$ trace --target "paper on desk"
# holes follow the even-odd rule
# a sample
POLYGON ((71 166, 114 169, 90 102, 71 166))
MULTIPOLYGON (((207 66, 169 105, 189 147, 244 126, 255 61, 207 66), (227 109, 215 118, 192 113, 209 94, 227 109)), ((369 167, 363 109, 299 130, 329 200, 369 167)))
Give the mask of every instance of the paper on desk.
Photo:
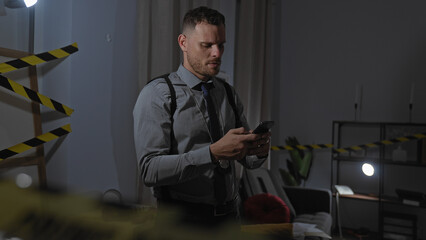
POLYGON ((294 223, 293 224, 293 237, 296 239, 304 239, 305 236, 313 236, 320 237, 330 239, 332 238, 327 234, 321 230, 317 228, 315 224, 297 223, 298 222, 294 223))

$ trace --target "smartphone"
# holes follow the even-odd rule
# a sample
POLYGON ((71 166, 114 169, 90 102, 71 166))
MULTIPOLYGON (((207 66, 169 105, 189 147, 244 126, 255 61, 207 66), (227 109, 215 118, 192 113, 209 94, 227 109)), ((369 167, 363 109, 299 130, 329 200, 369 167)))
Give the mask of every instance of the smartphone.
POLYGON ((260 134, 268 132, 272 127, 274 125, 274 121, 262 121, 253 131, 254 134, 260 134))

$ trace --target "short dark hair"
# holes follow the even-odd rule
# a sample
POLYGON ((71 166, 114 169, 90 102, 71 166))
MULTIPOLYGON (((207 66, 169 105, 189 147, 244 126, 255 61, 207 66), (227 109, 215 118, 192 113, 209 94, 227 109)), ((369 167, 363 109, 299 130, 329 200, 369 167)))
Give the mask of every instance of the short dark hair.
POLYGON ((187 28, 194 29, 196 25, 202 22, 206 22, 206 23, 218 26, 220 26, 222 23, 225 27, 225 17, 221 13, 216 10, 203 6, 196 8, 189 11, 185 14, 183 21, 182 31, 185 31, 187 28))

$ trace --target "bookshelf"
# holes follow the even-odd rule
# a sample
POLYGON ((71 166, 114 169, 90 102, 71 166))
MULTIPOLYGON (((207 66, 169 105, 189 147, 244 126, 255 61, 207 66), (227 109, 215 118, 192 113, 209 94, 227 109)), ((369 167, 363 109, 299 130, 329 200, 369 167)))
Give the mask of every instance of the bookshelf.
POLYGON ((331 189, 334 190, 334 185, 347 185, 354 189, 355 195, 340 195, 341 201, 350 200, 349 205, 355 201, 362 201, 366 204, 370 204, 376 212, 372 214, 364 214, 369 216, 377 214, 377 229, 372 229, 377 232, 381 239, 387 239, 390 235, 408 237, 408 239, 416 239, 417 214, 425 214, 426 202, 422 200, 402 199, 396 194, 396 189, 406 189, 426 194, 426 190, 421 182, 426 173, 426 139, 409 139, 373 147, 364 146, 364 144, 380 142, 386 140, 394 139, 426 132, 426 123, 367 122, 353 121, 333 121, 332 134, 332 142, 335 148, 345 148, 353 146, 362 146, 361 150, 342 153, 333 153, 331 161, 331 189), (389 232, 389 216, 395 217, 402 216, 399 220, 410 219, 410 225, 413 229, 404 233, 389 232), (358 177, 362 169, 355 168, 365 162, 371 163, 375 168, 375 175, 368 180, 358 177), (394 214, 393 210, 397 208, 397 213, 394 214))

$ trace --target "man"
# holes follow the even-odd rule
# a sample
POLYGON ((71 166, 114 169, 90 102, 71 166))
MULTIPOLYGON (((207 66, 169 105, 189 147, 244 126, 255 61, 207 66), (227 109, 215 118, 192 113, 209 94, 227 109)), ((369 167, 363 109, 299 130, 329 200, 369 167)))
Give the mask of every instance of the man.
POLYGON ((135 143, 141 176, 146 186, 153 186, 159 209, 165 205, 175 206, 184 210, 184 221, 191 224, 216 225, 230 219, 238 219, 238 185, 235 170, 235 160, 248 168, 260 167, 268 155, 270 147, 270 133, 260 134, 252 134, 243 113, 243 107, 233 88, 214 76, 219 73, 225 41, 225 17, 215 10, 204 7, 199 7, 188 12, 184 17, 182 34, 178 35, 178 43, 183 53, 183 63, 177 71, 168 75, 173 89, 169 88, 164 76, 152 81, 144 87, 139 96, 134 109, 134 125, 135 143), (226 87, 232 90, 229 99, 226 87), (174 97, 177 105, 173 107, 174 97), (175 96, 171 93, 174 88, 175 96))

